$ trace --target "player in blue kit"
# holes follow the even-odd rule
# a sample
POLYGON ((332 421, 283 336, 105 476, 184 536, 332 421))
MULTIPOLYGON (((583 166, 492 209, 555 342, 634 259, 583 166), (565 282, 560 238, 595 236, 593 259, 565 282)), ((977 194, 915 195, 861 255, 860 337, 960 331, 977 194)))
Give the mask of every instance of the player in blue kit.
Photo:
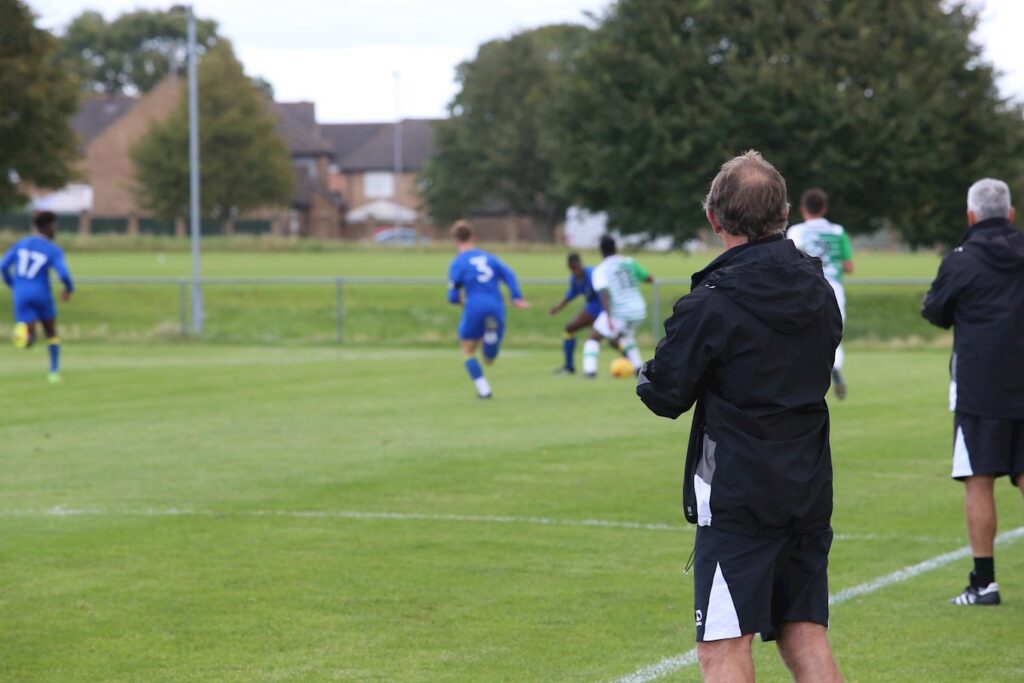
POLYGON ((488 365, 497 357, 504 332, 505 322, 504 302, 499 283, 504 282, 510 293, 513 305, 520 309, 530 306, 523 298, 514 272, 493 255, 476 248, 472 229, 467 221, 458 221, 452 226, 451 233, 459 252, 449 268, 448 299, 451 304, 464 306, 458 332, 462 351, 465 358, 465 368, 475 385, 480 398, 491 398, 492 392, 476 354, 477 347, 482 340, 483 362, 488 365))
POLYGON ((59 370, 60 343, 56 327, 56 307, 50 286, 50 269, 55 270, 64 287, 61 300, 67 301, 75 289, 62 251, 54 242, 57 216, 50 212, 41 212, 34 220, 36 233, 19 241, 10 248, 0 262, 0 272, 5 283, 12 289, 14 306, 15 322, 12 338, 15 347, 26 350, 35 342, 36 324, 41 323, 47 338, 50 361, 49 381, 54 384, 61 381, 59 370))
POLYGON ((584 308, 571 320, 565 325, 563 342, 564 364, 554 371, 558 374, 575 374, 574 356, 576 344, 576 334, 580 329, 590 328, 603 310, 598 292, 594 290, 591 279, 593 267, 584 267, 579 254, 573 253, 568 256, 567 265, 571 272, 568 289, 562 301, 550 309, 549 314, 554 316, 573 300, 580 296, 584 297, 584 308))

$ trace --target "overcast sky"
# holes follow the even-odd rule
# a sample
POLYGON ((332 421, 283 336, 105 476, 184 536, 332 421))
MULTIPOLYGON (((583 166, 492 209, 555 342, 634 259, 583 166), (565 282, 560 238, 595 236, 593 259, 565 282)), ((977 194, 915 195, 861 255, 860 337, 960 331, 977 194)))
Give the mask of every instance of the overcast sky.
MULTIPOLYGON (((554 22, 587 22, 586 11, 600 13, 607 0, 278 0, 195 0, 196 14, 218 20, 222 34, 231 39, 248 72, 269 79, 279 100, 313 100, 321 122, 393 121, 399 108, 404 117, 441 117, 455 91, 454 66, 474 56, 479 43, 554 22), (395 72, 400 73, 400 95, 396 99, 395 72)), ((985 45, 987 56, 1004 74, 1000 84, 1005 94, 1024 99, 1024 50, 1020 44, 1024 21, 1024 0, 974 0, 984 9, 978 39, 985 45)), ((175 3, 139 0, 28 0, 44 27, 60 32, 75 15, 86 9, 97 9, 109 19, 133 8, 165 8, 175 3)))

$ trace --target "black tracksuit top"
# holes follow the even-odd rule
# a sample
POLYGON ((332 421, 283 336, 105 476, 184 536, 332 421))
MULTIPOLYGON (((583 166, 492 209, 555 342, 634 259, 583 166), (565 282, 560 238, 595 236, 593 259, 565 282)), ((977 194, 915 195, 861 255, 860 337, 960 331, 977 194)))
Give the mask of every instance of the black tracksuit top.
POLYGON ((690 293, 677 300, 653 359, 645 364, 638 379, 637 394, 653 413, 674 419, 696 403, 686 459, 683 487, 684 513, 689 522, 752 536, 778 536, 829 528, 833 502, 828 408, 825 400, 836 348, 842 336, 842 321, 833 290, 824 277, 820 260, 802 254, 791 241, 777 235, 730 249, 693 277, 690 293))
POLYGON ((1004 218, 982 220, 971 226, 959 244, 943 259, 936 278, 924 299, 922 314, 928 321, 943 328, 955 327, 951 366, 950 408, 958 412, 985 417, 1024 420, 1024 233, 1017 230, 1004 218))

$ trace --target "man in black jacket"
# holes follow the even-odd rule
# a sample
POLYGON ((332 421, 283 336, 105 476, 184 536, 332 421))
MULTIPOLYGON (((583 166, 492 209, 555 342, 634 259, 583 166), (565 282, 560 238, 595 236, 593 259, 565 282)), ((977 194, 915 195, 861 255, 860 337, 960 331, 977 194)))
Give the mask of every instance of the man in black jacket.
POLYGON ((950 408, 954 413, 954 437, 952 477, 965 482, 965 511, 974 564, 968 587, 950 601, 959 605, 999 605, 1000 597, 994 569, 994 540, 997 521, 994 494, 994 478, 1009 474, 1011 484, 1024 488, 1024 281, 1024 235, 1011 225, 1015 215, 1007 183, 989 178, 977 181, 968 191, 968 231, 956 248, 945 257, 925 299, 921 314, 932 323, 945 329, 954 326, 954 341, 951 361, 950 408))
POLYGON ((842 680, 827 639, 828 609, 827 561, 831 542, 832 482, 828 410, 825 399, 843 323, 834 294, 823 275, 821 260, 804 255, 784 235, 789 210, 784 179, 774 167, 753 151, 726 162, 712 183, 705 205, 707 220, 728 250, 692 278, 691 293, 679 300, 665 326, 666 335, 639 376, 637 394, 654 414, 675 419, 696 402, 684 476, 684 507, 687 520, 698 525, 694 563, 697 651, 706 681, 754 681, 751 640, 759 632, 764 640, 778 639, 779 653, 798 681, 832 682, 842 680))

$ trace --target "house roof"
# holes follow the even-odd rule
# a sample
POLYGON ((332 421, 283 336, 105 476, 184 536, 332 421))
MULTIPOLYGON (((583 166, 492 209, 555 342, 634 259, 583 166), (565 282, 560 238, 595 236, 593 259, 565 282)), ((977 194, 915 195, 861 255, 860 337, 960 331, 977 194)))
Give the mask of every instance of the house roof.
POLYGON ((80 143, 80 149, 84 149, 89 143, 130 110, 133 105, 137 102, 137 98, 117 95, 112 97, 104 96, 98 96, 86 98, 81 101, 79 111, 70 119, 70 125, 79 137, 80 143))
POLYGON ((315 111, 313 103, 306 102, 290 103, 273 102, 270 107, 277 118, 277 130, 283 139, 292 156, 305 156, 334 155, 334 147, 320 135, 315 119, 315 111))
MULTIPOLYGON (((322 126, 323 135, 334 143, 335 162, 343 172, 351 172, 394 169, 394 148, 395 124, 391 123, 365 124, 326 124, 322 126)), ((404 119, 401 126, 402 142, 402 171, 418 171, 434 155, 434 127, 437 121, 432 119, 404 119)))

